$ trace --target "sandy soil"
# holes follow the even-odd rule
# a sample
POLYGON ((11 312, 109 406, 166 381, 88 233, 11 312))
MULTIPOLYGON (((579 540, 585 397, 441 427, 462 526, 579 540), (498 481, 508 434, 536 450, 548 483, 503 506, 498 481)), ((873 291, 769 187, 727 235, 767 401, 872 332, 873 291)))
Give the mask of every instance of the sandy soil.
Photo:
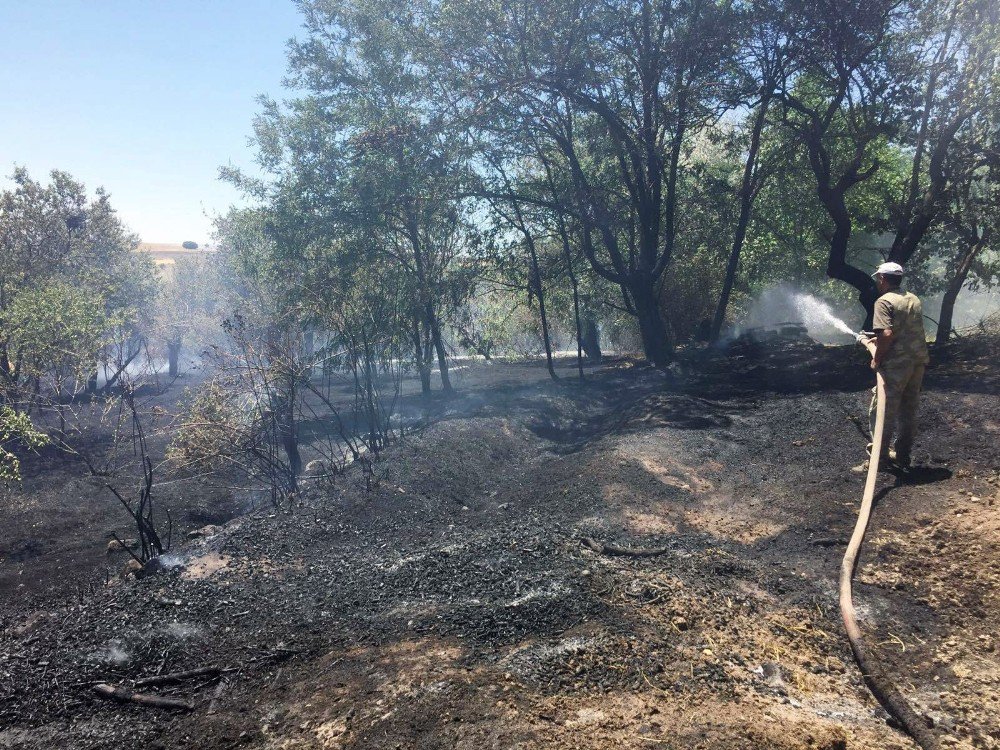
MULTIPOLYGON (((71 602, 55 596, 5 597, 0 612, 0 748, 693 748, 912 748, 869 696, 847 650, 837 610, 836 579, 864 479, 848 470, 861 459, 865 440, 858 425, 872 377, 853 350, 797 346, 731 356, 696 354, 670 373, 610 361, 579 385, 565 362, 554 385, 537 365, 479 365, 464 371, 460 395, 424 406, 428 425, 389 452, 372 491, 350 472, 331 487, 307 489, 291 512, 254 512, 179 550, 185 566, 169 574, 111 583, 71 602), (110 703, 92 695, 95 681, 131 686, 139 678, 208 666, 226 671, 144 691, 192 701, 189 713, 110 703), (582 536, 624 546, 666 549, 645 559, 597 554, 579 544, 582 536)), ((855 589, 863 628, 917 710, 936 724, 947 746, 998 749, 1000 538, 1000 407, 996 341, 977 341, 958 346, 928 374, 917 459, 923 468, 906 478, 882 474, 878 505, 855 589)))

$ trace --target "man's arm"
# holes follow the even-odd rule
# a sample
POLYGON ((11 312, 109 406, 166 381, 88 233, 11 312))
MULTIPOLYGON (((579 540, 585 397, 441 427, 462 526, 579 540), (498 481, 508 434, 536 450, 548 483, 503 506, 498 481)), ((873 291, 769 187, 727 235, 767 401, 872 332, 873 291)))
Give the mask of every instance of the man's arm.
POLYGON ((876 301, 873 318, 874 336, 863 343, 872 355, 871 369, 876 370, 881 366, 887 354, 894 344, 894 340, 892 328, 894 311, 890 302, 883 297, 876 301))
POLYGON ((876 332, 875 338, 871 340, 869 350, 872 355, 871 369, 875 370, 879 368, 884 360, 885 356, 891 348, 894 343, 893 333, 891 328, 886 328, 876 332))

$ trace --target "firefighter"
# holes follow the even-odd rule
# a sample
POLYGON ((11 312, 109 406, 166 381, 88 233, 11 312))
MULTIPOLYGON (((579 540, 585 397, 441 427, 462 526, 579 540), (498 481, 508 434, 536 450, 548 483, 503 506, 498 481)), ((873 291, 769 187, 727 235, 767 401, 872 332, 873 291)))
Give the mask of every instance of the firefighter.
MULTIPOLYGON (((911 292, 901 292, 904 269, 899 263, 888 262, 880 265, 873 275, 880 295, 874 306, 873 327, 874 335, 860 340, 872 354, 871 368, 882 373, 886 391, 885 422, 881 454, 883 467, 894 465, 900 469, 908 469, 911 463, 912 448, 917 429, 917 417, 922 381, 929 358, 920 299, 911 292), (890 442, 894 433, 896 437, 894 449, 890 449, 890 442)), ((871 433, 875 432, 877 389, 873 389, 869 415, 871 433)), ((868 470, 868 461, 853 469, 861 473, 868 470)), ((868 445, 870 456, 872 445, 868 445)))

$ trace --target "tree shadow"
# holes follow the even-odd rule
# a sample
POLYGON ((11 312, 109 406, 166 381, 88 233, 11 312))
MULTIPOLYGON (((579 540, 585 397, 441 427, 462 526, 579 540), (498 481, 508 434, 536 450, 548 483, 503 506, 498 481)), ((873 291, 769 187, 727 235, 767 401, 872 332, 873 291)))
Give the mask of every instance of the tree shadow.
POLYGON ((902 484, 911 485, 924 485, 944 481, 951 478, 954 474, 951 470, 944 467, 938 467, 920 466, 910 468, 908 471, 901 473, 900 480, 902 484))

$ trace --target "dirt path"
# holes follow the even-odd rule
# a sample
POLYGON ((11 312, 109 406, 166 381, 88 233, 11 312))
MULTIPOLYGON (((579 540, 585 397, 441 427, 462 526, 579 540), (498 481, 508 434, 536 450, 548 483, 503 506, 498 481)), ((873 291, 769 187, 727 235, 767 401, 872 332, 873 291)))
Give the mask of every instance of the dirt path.
MULTIPOLYGON (((433 425, 411 437, 383 464, 378 488, 366 493, 357 477, 306 494, 291 514, 259 514, 232 521, 222 533, 186 547, 181 573, 109 585, 80 604, 29 608, 7 601, 0 613, 0 748, 86 747, 257 748, 906 748, 909 742, 886 724, 855 670, 838 621, 835 577, 861 492, 862 477, 849 473, 865 443, 851 417, 861 413, 868 376, 848 351, 803 348, 750 359, 712 359, 674 376, 613 362, 583 385, 546 383, 538 368, 497 365, 453 402, 439 404, 433 425), (100 701, 89 691, 89 681, 121 682, 209 665, 237 670, 162 688, 162 694, 193 699, 196 710, 180 715, 100 701), (667 548, 659 557, 631 558, 595 554, 579 545, 583 535, 623 546, 667 548)), ((906 484, 886 474, 856 593, 863 629, 901 678, 906 695, 962 748, 1000 748, 996 715, 1000 676, 995 634, 1000 624, 999 406, 994 349, 939 366, 928 381, 918 458, 927 468, 906 484)))

